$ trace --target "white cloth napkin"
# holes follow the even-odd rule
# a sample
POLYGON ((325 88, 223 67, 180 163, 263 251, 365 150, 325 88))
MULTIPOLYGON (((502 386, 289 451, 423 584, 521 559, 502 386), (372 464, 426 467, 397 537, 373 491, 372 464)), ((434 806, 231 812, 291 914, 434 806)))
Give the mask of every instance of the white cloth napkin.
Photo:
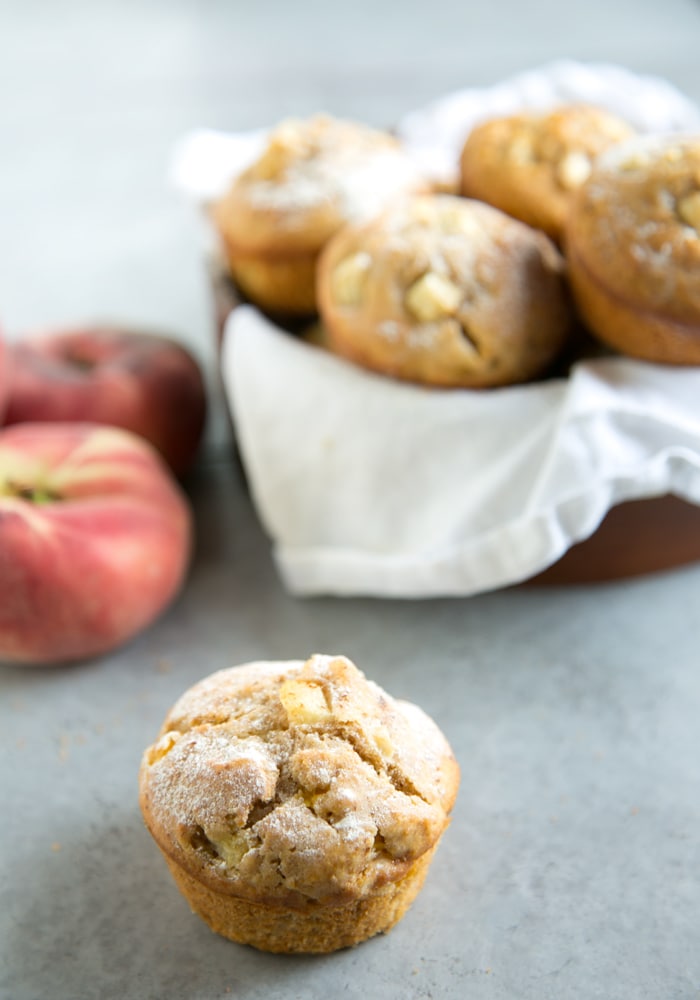
POLYGON ((611 506, 623 500, 673 493, 700 504, 700 373, 696 370, 672 370, 616 358, 578 364, 568 379, 484 392, 432 390, 394 382, 360 370, 277 329, 247 305, 234 311, 225 330, 223 372, 239 443, 256 508, 274 544, 275 559, 287 588, 298 594, 376 595, 391 596, 467 595, 524 580, 555 561, 575 542, 591 535, 611 506))
MULTIPOLYGON (((700 505, 700 369, 669 369, 621 358, 579 362, 568 378, 491 391, 440 391, 403 384, 366 372, 276 328, 251 306, 236 308, 226 325, 222 361, 224 380, 250 488, 284 583, 293 593, 408 597, 471 594, 522 581, 556 561, 572 544, 591 535, 610 508, 620 501, 672 493, 700 505)), ((451 95, 400 123, 398 130, 415 154, 437 174, 451 168, 458 146, 476 119, 522 106, 542 106, 575 99, 596 102, 624 114, 644 131, 689 130, 700 126, 699 111, 665 81, 641 78, 616 67, 557 63, 490 88, 451 95)), ((217 138, 207 133, 200 145, 195 134, 180 145, 172 171, 178 185, 199 203, 215 196, 251 153, 247 137, 217 138), (227 156, 213 166, 208 159, 219 141, 227 147, 227 156)))

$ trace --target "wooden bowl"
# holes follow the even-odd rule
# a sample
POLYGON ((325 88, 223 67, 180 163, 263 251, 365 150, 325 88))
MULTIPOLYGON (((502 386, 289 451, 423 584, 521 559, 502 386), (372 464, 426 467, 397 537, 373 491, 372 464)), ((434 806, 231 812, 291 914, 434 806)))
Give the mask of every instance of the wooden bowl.
POLYGON ((672 495, 625 502, 611 508, 593 535, 572 547, 556 562, 527 583, 547 585, 584 584, 633 577, 666 570, 700 560, 700 508, 672 495))

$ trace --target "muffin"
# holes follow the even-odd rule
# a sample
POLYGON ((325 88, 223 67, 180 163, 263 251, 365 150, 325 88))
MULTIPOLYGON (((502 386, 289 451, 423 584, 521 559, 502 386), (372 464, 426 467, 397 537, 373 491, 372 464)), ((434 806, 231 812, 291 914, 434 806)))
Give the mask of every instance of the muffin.
POLYGON ((297 315, 315 312, 315 271, 318 254, 328 239, 346 223, 370 218, 401 194, 424 189, 424 180, 397 140, 387 134, 362 125, 318 115, 306 120, 286 120, 271 132, 262 156, 236 179, 227 194, 213 209, 213 220, 219 232, 230 271, 243 293, 252 301, 267 311, 297 315))
POLYGON ((566 104, 544 113, 528 111, 506 117, 490 119, 476 126, 467 137, 460 158, 461 190, 463 195, 482 200, 534 227, 542 229, 556 241, 560 241, 571 196, 588 176, 595 158, 612 145, 630 138, 634 133, 628 124, 610 112, 584 104, 566 104))
POLYGON ((157 742, 144 753, 140 774, 140 801, 145 821, 189 905, 217 932, 233 940, 272 952, 327 952, 353 945, 395 925, 418 893, 453 806, 459 779, 457 765, 446 741, 434 723, 415 705, 395 700, 370 681, 344 656, 315 655, 306 662, 252 663, 215 673, 188 690, 168 713, 157 742))
POLYGON ((604 343, 628 355, 649 361, 681 365, 700 365, 700 136, 640 138, 603 156, 573 201, 566 231, 566 246, 571 284, 580 313, 591 331, 604 343))
POLYGON ((331 350, 367 368, 402 379, 435 386, 480 388, 526 381, 543 373, 561 350, 570 328, 570 308, 563 273, 563 258, 548 237, 481 202, 444 195, 425 195, 407 199, 363 226, 346 227, 328 244, 319 263, 318 288, 319 307, 331 350))

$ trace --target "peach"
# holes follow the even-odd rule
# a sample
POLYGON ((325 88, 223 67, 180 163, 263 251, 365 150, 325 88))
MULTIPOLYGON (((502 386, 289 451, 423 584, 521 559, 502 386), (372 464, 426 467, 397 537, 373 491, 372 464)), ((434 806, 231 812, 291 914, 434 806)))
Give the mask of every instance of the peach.
POLYGON ((185 577, 191 551, 192 525, 190 509, 185 495, 155 450, 144 440, 120 429, 87 424, 29 423, 0 430, 0 661, 53 663, 95 656, 115 648, 149 625, 175 597, 185 577))
POLYGON ((110 327, 88 327, 79 329, 54 331, 25 338, 11 345, 12 375, 6 423, 53 421, 86 421, 117 426, 140 435, 155 445, 177 476, 182 476, 191 465, 201 440, 206 414, 206 396, 201 370, 193 357, 183 346, 168 338, 110 327))
POLYGON ((0 330, 0 424, 2 424, 6 408, 7 400, 9 392, 9 352, 2 336, 2 332, 0 330))

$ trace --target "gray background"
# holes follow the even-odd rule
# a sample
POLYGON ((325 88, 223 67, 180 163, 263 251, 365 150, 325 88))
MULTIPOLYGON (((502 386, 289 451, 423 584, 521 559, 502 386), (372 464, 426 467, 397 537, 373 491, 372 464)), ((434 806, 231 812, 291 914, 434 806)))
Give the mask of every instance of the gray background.
POLYGON ((384 124, 452 88, 491 82, 558 57, 613 61, 642 72, 660 73, 700 102, 700 6, 690 0, 460 4, 445 2, 258 3, 14 2, 0 2, 0 318, 11 338, 35 326, 99 318, 127 321, 169 331, 193 346, 211 378, 213 410, 205 453, 188 486, 197 516, 198 548, 189 583, 173 607, 150 631, 108 658, 68 668, 3 668, 0 674, 2 832, 0 846, 0 995, 3 1000, 264 997, 603 998, 673 1000, 700 996, 699 883, 700 567, 607 586, 543 590, 519 588, 470 599, 399 602, 290 598, 277 581, 266 542, 238 477, 214 380, 212 316, 196 220, 165 183, 169 156, 175 139, 195 125, 239 129, 321 109, 384 124), (202 674, 249 658, 301 658, 314 650, 345 652, 392 693, 420 702, 447 733, 462 766, 462 787, 455 815, 420 898, 397 929, 354 950, 322 958, 269 957, 219 939, 187 910, 141 823, 135 794, 139 758, 174 698, 202 674))

